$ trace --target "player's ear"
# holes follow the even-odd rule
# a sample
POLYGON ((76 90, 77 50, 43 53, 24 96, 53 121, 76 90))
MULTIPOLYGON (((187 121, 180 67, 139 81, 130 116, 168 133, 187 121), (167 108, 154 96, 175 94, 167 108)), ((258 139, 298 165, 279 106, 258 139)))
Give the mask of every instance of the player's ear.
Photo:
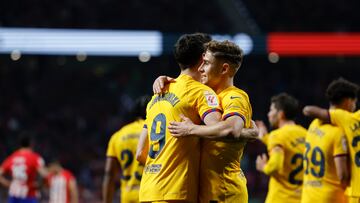
POLYGON ((229 72, 230 70, 230 65, 227 63, 223 63, 222 67, 221 74, 225 74, 229 72))
POLYGON ((285 114, 283 110, 280 110, 278 113, 278 118, 281 119, 286 119, 286 118, 285 114))

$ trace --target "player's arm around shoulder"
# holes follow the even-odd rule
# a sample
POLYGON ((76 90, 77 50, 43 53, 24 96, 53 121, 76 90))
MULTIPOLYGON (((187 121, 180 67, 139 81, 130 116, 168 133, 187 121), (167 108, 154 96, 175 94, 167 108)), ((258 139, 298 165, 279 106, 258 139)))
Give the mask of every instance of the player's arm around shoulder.
POLYGON ((317 106, 312 106, 308 105, 303 108, 303 114, 306 116, 318 118, 326 122, 329 122, 330 120, 329 115, 329 111, 326 109, 321 108, 317 106))

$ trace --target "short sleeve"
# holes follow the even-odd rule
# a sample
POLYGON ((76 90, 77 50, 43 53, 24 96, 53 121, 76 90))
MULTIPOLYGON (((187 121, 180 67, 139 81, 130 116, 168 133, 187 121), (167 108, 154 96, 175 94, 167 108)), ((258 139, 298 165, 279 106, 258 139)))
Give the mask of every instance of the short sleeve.
POLYGON ((202 85, 203 87, 200 86, 189 91, 187 99, 188 99, 189 103, 193 105, 196 109, 202 120, 203 121, 206 116, 210 113, 215 111, 222 112, 219 101, 218 97, 215 92, 206 86, 202 85))
POLYGON ((343 127, 348 125, 349 121, 349 118, 351 118, 351 113, 347 111, 340 109, 333 109, 329 110, 330 119, 331 123, 338 126, 343 128, 343 127))
POLYGON ((348 144, 346 138, 346 137, 343 131, 339 129, 334 135, 333 156, 339 156, 348 154, 348 144))
POLYGON ((114 157, 116 158, 115 144, 116 138, 117 137, 115 133, 114 136, 113 134, 108 144, 106 155, 108 157, 114 157))
POLYGON ((244 123, 244 126, 248 128, 251 127, 251 122, 252 112, 251 105, 247 96, 248 95, 242 95, 238 93, 231 93, 231 94, 223 98, 222 106, 223 108, 223 120, 224 120, 232 116, 239 116, 243 119, 244 123))

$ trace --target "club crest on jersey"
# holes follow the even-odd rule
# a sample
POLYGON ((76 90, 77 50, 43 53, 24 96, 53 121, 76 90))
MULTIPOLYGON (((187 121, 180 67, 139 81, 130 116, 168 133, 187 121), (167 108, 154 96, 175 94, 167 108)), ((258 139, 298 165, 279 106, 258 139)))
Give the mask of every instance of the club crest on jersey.
POLYGON ((205 97, 208 105, 212 107, 215 107, 219 105, 217 98, 218 97, 214 94, 210 92, 206 91, 207 92, 204 92, 205 97))

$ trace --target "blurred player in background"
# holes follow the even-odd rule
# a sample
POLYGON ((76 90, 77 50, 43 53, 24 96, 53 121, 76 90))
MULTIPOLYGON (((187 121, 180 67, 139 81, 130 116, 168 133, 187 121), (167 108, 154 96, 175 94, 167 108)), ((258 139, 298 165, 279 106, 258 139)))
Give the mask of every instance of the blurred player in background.
MULTIPOLYGON (((233 81, 234 77, 241 65, 243 58, 242 50, 234 43, 227 41, 220 42, 216 41, 211 41, 205 45, 206 51, 203 57, 203 64, 198 68, 201 75, 201 82, 209 86, 218 94, 224 111, 222 117, 222 121, 210 126, 200 125, 194 125, 189 118, 183 118, 185 122, 171 122, 169 128, 171 133, 176 137, 185 136, 198 136, 202 138, 216 138, 231 135, 239 138, 240 142, 232 139, 226 141, 203 139, 202 141, 199 192, 199 202, 248 202, 248 197, 246 183, 246 179, 240 167, 240 162, 246 142, 242 129, 251 127, 252 108, 247 93, 240 89, 234 86, 233 81)), ((257 132, 252 137, 250 138, 256 138, 257 132)))
POLYGON ((9 203, 38 203, 39 194, 38 188, 39 184, 36 183, 37 175, 45 178, 47 176, 47 172, 44 166, 44 160, 40 155, 33 151, 33 142, 32 137, 29 133, 25 133, 20 136, 20 148, 13 153, 4 161, 0 167, 0 183, 5 187, 9 188, 9 203), (11 175, 11 180, 6 179, 3 175, 11 175))
POLYGON ((193 137, 178 139, 172 136, 167 127, 170 121, 181 121, 181 113, 191 119, 194 123, 199 124, 203 122, 208 125, 214 124, 220 120, 221 116, 218 97, 212 89, 198 82, 200 78, 200 74, 197 70, 202 62, 202 55, 204 51, 204 43, 209 42, 211 39, 209 35, 198 33, 194 34, 186 34, 180 37, 176 43, 174 52, 175 58, 180 67, 181 72, 175 82, 165 85, 166 93, 154 95, 147 107, 146 127, 142 132, 138 148, 137 157, 139 161, 146 161, 143 177, 141 181, 140 196, 140 202, 198 202, 198 184, 200 153, 200 145, 199 138, 193 137))
MULTIPOLYGON (((349 182, 350 172, 348 166, 348 144, 344 133, 341 128, 329 124, 319 119, 315 119, 310 125, 306 139, 304 159, 304 180, 302 198, 302 203, 323 202, 338 202, 336 203, 346 202, 346 198, 344 192, 349 182)), ((330 103, 330 110, 341 109, 349 111, 352 111, 349 105, 345 105, 346 99, 351 98, 347 94, 348 88, 343 81, 334 81, 329 86, 326 92, 326 95, 330 103)))
POLYGON ((257 170, 270 176, 269 188, 265 203, 299 203, 301 200, 301 194, 303 179, 303 153, 305 149, 305 139, 307 131, 301 126, 296 124, 294 120, 297 114, 299 106, 297 100, 284 92, 271 98, 271 103, 270 110, 268 114, 269 123, 275 130, 271 131, 269 135, 265 135, 267 130, 263 122, 257 122, 260 132, 260 137, 267 137, 267 147, 270 159, 267 160, 266 154, 258 155, 256 162, 256 166, 257 170))
POLYGON ((146 106, 150 99, 148 96, 142 96, 136 100, 132 110, 127 114, 126 118, 128 124, 123 127, 112 136, 109 142, 107 150, 107 156, 105 168, 105 173, 103 183, 103 203, 113 203, 116 178, 119 171, 120 173, 120 182, 121 202, 130 203, 135 203, 139 202, 139 192, 140 182, 143 170, 143 166, 135 160, 136 149, 138 142, 140 133, 143 129, 146 110, 146 106))
POLYGON ((49 203, 77 203, 79 202, 78 197, 78 192, 76 180, 72 173, 68 170, 63 168, 59 161, 55 160, 57 161, 53 161, 49 164, 48 171, 49 169, 49 174, 47 178, 47 183, 49 187, 49 203))
MULTIPOLYGON (((360 134, 360 110, 354 112, 356 109, 356 104, 358 96, 359 90, 359 86, 344 79, 340 78, 331 84, 333 91, 341 91, 343 95, 339 96, 338 94, 339 98, 335 97, 333 99, 336 104, 341 105, 336 109, 331 109, 329 110, 314 106, 306 106, 303 111, 305 115, 319 118, 325 122, 330 122, 335 125, 338 126, 344 130, 348 142, 350 157, 351 177, 350 182, 350 186, 347 188, 345 193, 350 203, 360 203, 360 134)), ((333 95, 333 92, 328 93, 333 95)))

